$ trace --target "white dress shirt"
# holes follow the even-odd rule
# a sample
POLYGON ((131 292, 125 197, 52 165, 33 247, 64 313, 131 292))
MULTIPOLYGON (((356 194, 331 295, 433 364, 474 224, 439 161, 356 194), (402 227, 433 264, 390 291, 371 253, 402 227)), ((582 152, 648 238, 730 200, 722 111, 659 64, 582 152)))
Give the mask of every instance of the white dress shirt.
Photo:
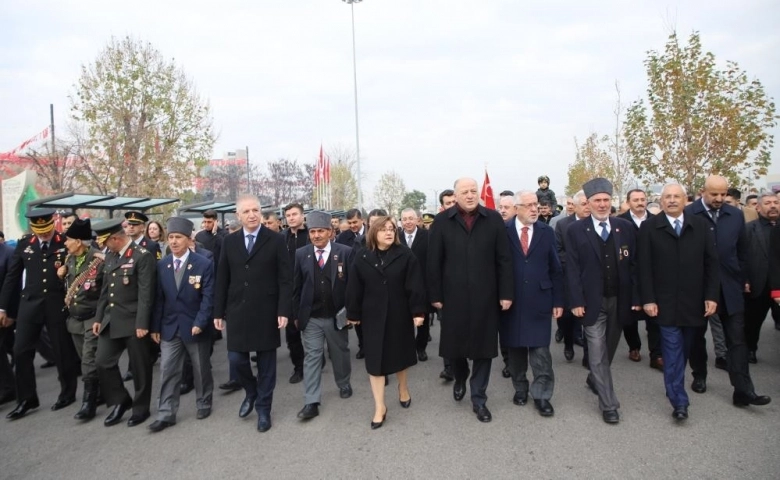
POLYGON ((533 234, 533 224, 528 225, 524 225, 520 220, 516 218, 515 221, 515 226, 518 238, 522 238, 522 228, 527 227, 528 229, 527 233, 528 235, 528 244, 530 248, 530 246, 533 234))
POLYGON ((317 247, 313 245, 312 246, 314 250, 315 257, 318 261, 319 255, 318 249, 319 250, 323 250, 322 256, 323 260, 323 263, 327 263, 331 249, 331 243, 329 242, 328 241, 327 245, 322 248, 317 247))
MULTIPOLYGON (((601 235, 602 229, 602 228, 600 224, 602 221, 597 219, 593 216, 591 214, 591 218, 593 222, 594 228, 597 234, 601 235)), ((602 220, 606 223, 606 229, 608 234, 611 233, 611 225, 608 217, 606 220, 602 220)))

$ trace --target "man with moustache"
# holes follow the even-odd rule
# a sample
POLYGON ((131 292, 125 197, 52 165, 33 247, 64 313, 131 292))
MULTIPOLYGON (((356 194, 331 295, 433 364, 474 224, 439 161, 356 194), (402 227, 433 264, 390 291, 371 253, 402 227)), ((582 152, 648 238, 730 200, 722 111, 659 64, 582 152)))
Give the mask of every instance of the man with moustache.
POLYGON ((620 421, 618 410, 620 405, 614 390, 611 369, 611 363, 620 340, 623 323, 629 320, 632 309, 640 309, 635 273, 635 228, 625 219, 610 216, 613 187, 610 181, 603 178, 594 178, 583 185, 583 190, 588 199, 592 217, 570 225, 566 233, 566 275, 572 313, 582 321, 587 342, 590 373, 587 379, 587 385, 599 398, 599 406, 605 423, 616 424, 620 421))
MULTIPOLYGON (((635 362, 641 361, 641 341, 638 330, 638 321, 644 321, 647 334, 651 368, 663 370, 663 362, 660 344, 660 332, 654 319, 648 318, 643 311, 633 311, 631 321, 623 326, 623 335, 629 347, 629 359, 635 362)), ((640 189, 634 189, 627 192, 626 201, 629 207, 627 211, 618 216, 631 222, 636 228, 637 235, 643 222, 654 216, 646 210, 647 200, 645 192, 640 189)))
POLYGON ((759 219, 746 224, 747 261, 745 293, 745 307, 746 339, 750 363, 757 363, 757 351, 761 327, 767 314, 771 310, 773 318, 780 318, 780 307, 772 299, 769 279, 770 261, 770 240, 772 231, 776 229, 780 216, 780 201, 775 193, 763 193, 758 200, 757 208, 759 219))
POLYGON ((681 185, 669 184, 663 187, 660 200, 663 213, 643 221, 640 228, 638 244, 641 299, 647 316, 656 320, 659 325, 664 362, 663 370, 666 394, 673 408, 672 417, 679 422, 688 419, 689 398, 685 390, 684 378, 686 364, 694 337, 700 328, 705 325, 705 317, 715 313, 719 294, 718 261, 712 233, 706 221, 701 216, 684 214, 686 193, 681 185))
POLYGON ((456 401, 462 400, 466 392, 466 381, 471 373, 470 387, 473 410, 480 422, 491 422, 492 416, 486 404, 492 358, 497 356, 499 312, 509 309, 512 304, 514 288, 511 254, 503 222, 499 214, 480 205, 476 180, 462 177, 454 185, 456 206, 437 214, 430 234, 427 271, 430 296, 433 306, 444 311, 441 333, 440 355, 452 361, 455 379, 453 396, 456 401), (468 363, 469 358, 473 363, 471 372, 468 363))
MULTIPOLYGON (((706 179, 701 199, 685 207, 685 215, 697 215, 705 219, 714 234, 712 238, 718 251, 720 284, 720 292, 717 312, 724 330, 727 349, 727 364, 731 384, 734 389, 732 397, 733 404, 738 407, 767 405, 771 401, 770 397, 756 394, 749 371, 748 352, 745 335, 744 302, 743 294, 746 282, 745 269, 747 256, 744 218, 742 212, 737 208, 724 202, 728 191, 728 182, 723 176, 711 175, 706 179)), ((706 392, 707 358, 705 334, 706 323, 694 337, 690 361, 693 370, 694 380, 691 389, 697 393, 706 392)))
POLYGON ((249 415, 254 407, 258 415, 257 428, 258 432, 266 432, 272 427, 271 410, 274 390, 276 383, 276 350, 281 344, 279 332, 285 328, 292 313, 292 275, 293 269, 283 236, 270 231, 261 225, 262 217, 260 202, 256 196, 244 195, 239 198, 236 204, 236 213, 244 228, 224 238, 219 268, 217 274, 214 310, 214 325, 219 330, 228 329, 228 352, 229 360, 246 392, 246 396, 239 410, 239 416, 243 418, 249 415), (250 352, 256 352, 258 374, 254 377, 250 363, 250 352))

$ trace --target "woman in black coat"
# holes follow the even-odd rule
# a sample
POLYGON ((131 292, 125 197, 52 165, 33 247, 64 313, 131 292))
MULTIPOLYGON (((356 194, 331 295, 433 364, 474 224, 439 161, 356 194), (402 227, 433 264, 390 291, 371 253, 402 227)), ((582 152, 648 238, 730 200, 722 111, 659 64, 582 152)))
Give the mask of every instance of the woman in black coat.
POLYGON ((408 408, 411 402, 407 381, 407 368, 416 364, 415 327, 422 325, 426 308, 425 290, 422 269, 410 249, 399 244, 395 219, 385 216, 375 220, 369 229, 365 248, 357 254, 350 271, 346 295, 346 310, 349 324, 362 324, 366 368, 369 374, 375 402, 375 412, 371 425, 372 429, 382 427, 387 411, 384 400, 385 375, 396 373, 399 384, 399 401, 404 408, 408 408))

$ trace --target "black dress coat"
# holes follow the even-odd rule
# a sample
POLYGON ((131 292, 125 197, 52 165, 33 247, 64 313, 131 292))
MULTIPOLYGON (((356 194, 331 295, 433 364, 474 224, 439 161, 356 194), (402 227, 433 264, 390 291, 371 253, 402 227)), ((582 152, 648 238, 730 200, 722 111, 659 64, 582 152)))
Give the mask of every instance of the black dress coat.
POLYGON ((250 352, 274 350, 281 345, 277 318, 282 315, 292 321, 292 310, 293 270, 287 250, 284 236, 262 226, 258 231, 252 251, 247 253, 243 229, 226 236, 223 241, 217 272, 214 307, 214 317, 224 319, 227 324, 227 347, 229 351, 250 352))
POLYGON ((510 249, 503 220, 497 212, 479 205, 471 231, 467 230, 466 224, 456 205, 437 214, 431 227, 429 239, 427 273, 430 302, 442 302, 442 329, 439 355, 445 358, 463 358, 480 359, 495 358, 498 353, 498 324, 501 310, 499 300, 514 300, 514 281, 510 249))
POLYGON ((349 273, 346 297, 347 319, 361 322, 362 327, 366 369, 370 375, 381 376, 398 372, 416 364, 416 358, 414 315, 423 315, 426 310, 426 302, 422 268, 409 248, 399 245, 392 245, 382 257, 374 250, 362 249, 356 254, 349 273))
POLYGON ((768 227, 768 220, 759 216, 759 219, 746 224, 747 259, 746 264, 747 265, 746 274, 747 281, 750 285, 750 293, 746 295, 750 298, 756 298, 763 294, 769 284, 770 270, 770 250, 771 238, 777 227, 768 227))
MULTIPOLYGON (((418 227, 415 234, 412 245, 408 245, 407 241, 406 234, 402 228, 397 229, 401 245, 408 246, 417 259, 422 269, 426 268, 427 264, 429 237, 429 231, 418 227)), ((424 274, 423 279, 426 291, 426 301, 428 301, 429 297, 426 277, 424 274)), ((433 313, 437 310, 428 302, 428 308, 426 311, 429 313, 433 313)))
POLYGON ((704 300, 719 301, 719 290, 718 257, 712 233, 706 221, 697 215, 684 215, 681 235, 678 237, 665 214, 662 213, 646 220, 641 225, 638 242, 639 259, 640 292, 642 304, 656 303, 658 307, 657 323, 662 326, 705 326, 704 307, 704 300))

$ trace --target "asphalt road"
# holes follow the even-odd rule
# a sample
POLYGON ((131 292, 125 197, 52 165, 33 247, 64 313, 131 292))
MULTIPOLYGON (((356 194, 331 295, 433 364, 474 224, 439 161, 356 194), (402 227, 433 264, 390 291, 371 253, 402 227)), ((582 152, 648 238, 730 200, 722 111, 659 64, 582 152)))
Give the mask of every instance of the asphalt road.
MULTIPOLYGON (((622 407, 620 425, 607 425, 602 421, 595 396, 584 386, 586 371, 580 364, 582 350, 577 346, 575 362, 566 364, 560 344, 552 346, 557 388, 552 401, 556 416, 542 419, 531 404, 521 407, 512 404, 512 383, 500 375, 501 361, 494 362, 488 401, 494 422, 482 425, 471 411, 468 395, 461 403, 453 401, 451 385, 440 381, 441 360, 437 357, 439 324, 432 329, 431 359, 412 368, 410 373, 411 409, 403 410, 396 400, 396 382, 391 379, 387 393, 388 415, 384 427, 373 432, 369 426, 374 407, 363 361, 353 360, 353 398, 340 400, 330 366, 326 367, 320 416, 305 423, 295 418, 302 405, 303 386, 287 383, 293 369, 284 346, 279 351, 279 373, 272 414, 273 428, 264 434, 256 432, 256 415, 241 419, 236 415, 244 393, 215 393, 214 413, 205 420, 195 420, 194 392, 183 397, 176 426, 154 435, 147 429, 152 420, 131 429, 123 423, 107 429, 102 423, 108 409, 100 406, 97 418, 83 425, 72 418, 80 402, 56 413, 49 410, 58 392, 55 369, 38 370, 38 387, 42 408, 15 422, 0 419, 0 479, 250 478, 571 478, 780 479, 780 348, 780 334, 769 319, 764 325, 757 364, 750 367, 758 393, 774 397, 769 406, 741 409, 731 406, 731 389, 726 372, 711 367, 706 394, 691 393, 690 420, 676 425, 664 392, 662 374, 649 368, 645 350, 641 364, 628 361, 626 344, 622 342, 613 365, 614 383, 622 407)), ((215 384, 227 380, 225 341, 219 341, 213 356, 215 384)), ((3 417, 14 406, 7 404, 0 408, 3 417)), ((160 392, 155 366, 155 392, 160 392)))

